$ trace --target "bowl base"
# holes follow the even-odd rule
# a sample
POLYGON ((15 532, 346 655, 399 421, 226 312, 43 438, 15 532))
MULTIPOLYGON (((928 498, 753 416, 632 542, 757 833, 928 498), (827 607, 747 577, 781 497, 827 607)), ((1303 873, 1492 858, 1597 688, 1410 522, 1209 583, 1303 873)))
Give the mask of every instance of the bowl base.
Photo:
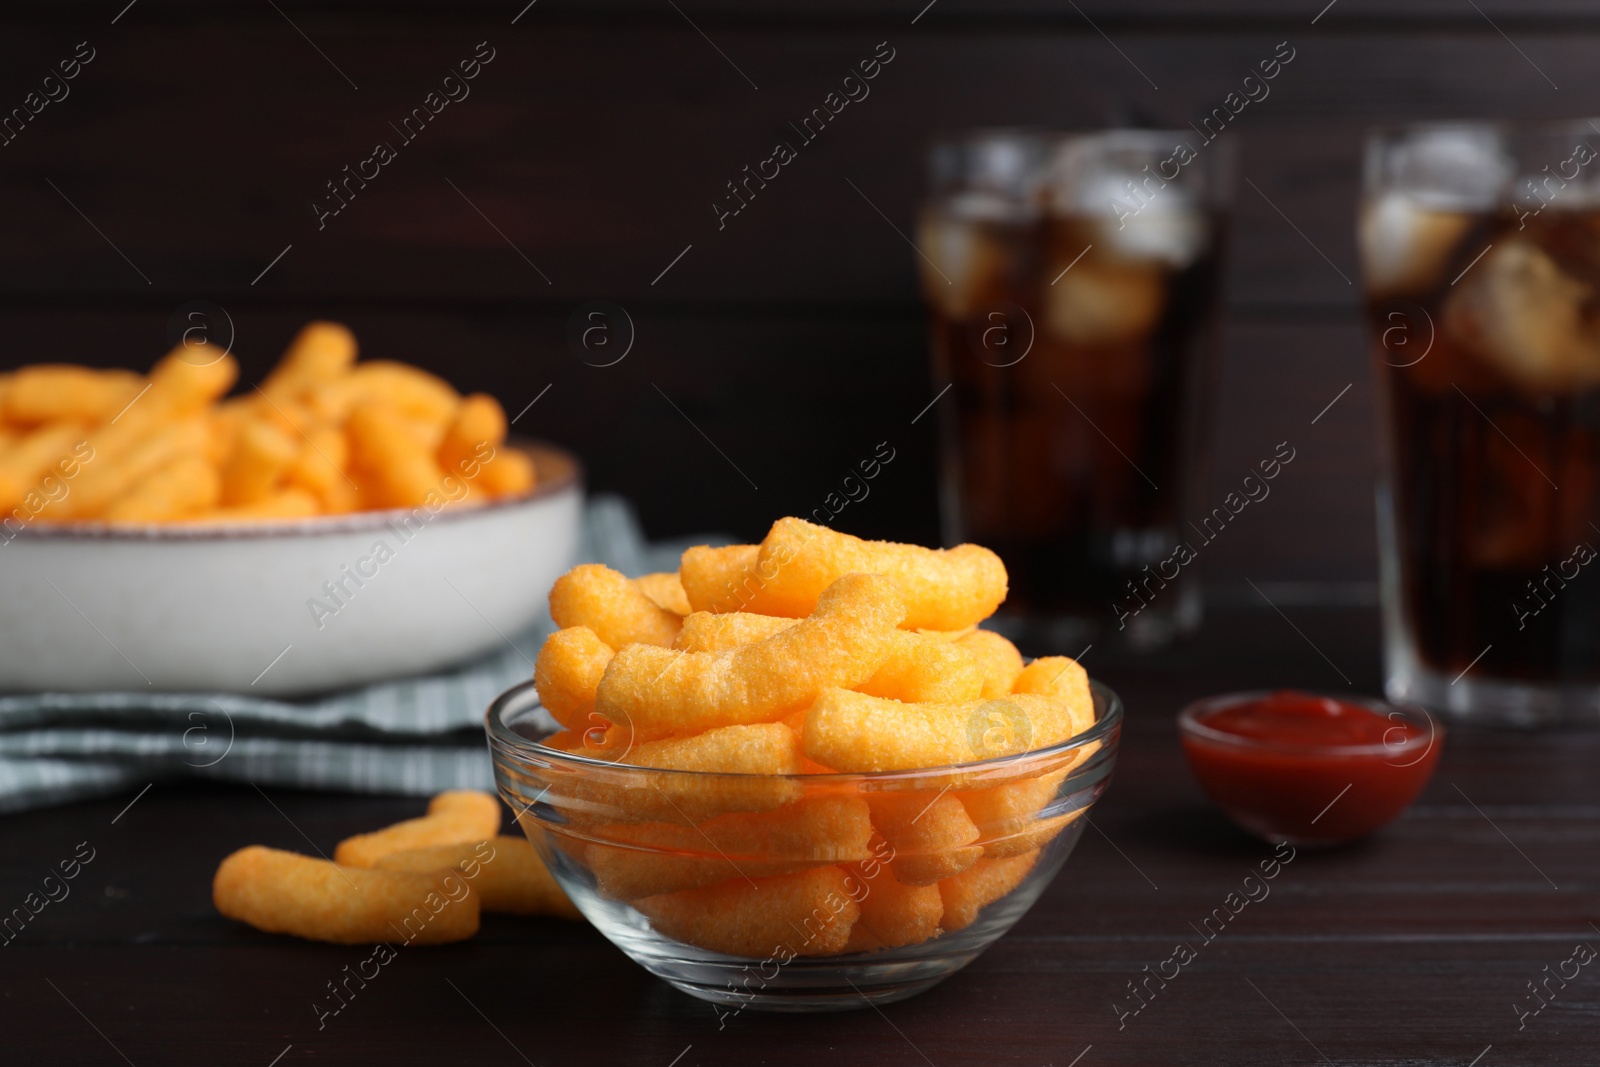
POLYGON ((710 986, 687 980, 663 976, 668 983, 683 992, 698 999, 735 1009, 767 1012, 812 1013, 854 1010, 873 1005, 887 1004, 910 998, 936 985, 965 965, 963 961, 944 972, 917 979, 898 982, 885 982, 880 978, 867 985, 846 984, 836 988, 793 989, 783 987, 772 992, 738 993, 731 991, 727 983, 717 986, 710 986))
MULTIPOLYGON (((597 929, 649 972, 687 994, 717 1006, 716 1013, 724 1022, 742 1011, 821 1012, 859 1009, 909 998, 936 985, 971 963, 1030 908, 1081 835, 1081 820, 1057 836, 1043 862, 1035 865, 1027 882, 989 905, 968 925, 908 946, 837 955, 797 956, 780 944, 763 960, 721 954, 663 938, 643 915, 623 903, 601 897, 584 883, 565 883, 569 896, 597 929)), ((568 872, 555 853, 552 871, 559 878, 568 872)))

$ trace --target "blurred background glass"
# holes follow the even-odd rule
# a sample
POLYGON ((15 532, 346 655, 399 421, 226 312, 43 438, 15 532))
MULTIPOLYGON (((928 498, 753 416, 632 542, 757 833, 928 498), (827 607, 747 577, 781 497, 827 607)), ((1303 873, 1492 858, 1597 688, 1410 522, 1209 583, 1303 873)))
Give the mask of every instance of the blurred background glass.
POLYGON ((1593 564, 1600 535, 1600 175, 1595 124, 1578 121, 1537 125, 1429 124, 1376 132, 1368 140, 1359 235, 1384 438, 1378 506, 1387 688, 1392 699, 1417 701, 1474 720, 1525 725, 1582 719, 1593 722, 1600 711, 1600 579, 1593 564))
POLYGON ((1204 412, 1213 370, 1230 158, 1225 145, 1202 144, 1192 131, 1114 130, 1080 134, 983 130, 938 142, 931 153, 931 191, 920 216, 918 235, 924 293, 931 309, 935 389, 951 386, 954 403, 941 403, 941 509, 945 541, 985 543, 1003 555, 1012 588, 1000 624, 1028 653, 1078 652, 1085 643, 1109 638, 1138 647, 1161 646, 1198 625, 1201 609, 1197 565, 1175 558, 1204 461, 1204 412))

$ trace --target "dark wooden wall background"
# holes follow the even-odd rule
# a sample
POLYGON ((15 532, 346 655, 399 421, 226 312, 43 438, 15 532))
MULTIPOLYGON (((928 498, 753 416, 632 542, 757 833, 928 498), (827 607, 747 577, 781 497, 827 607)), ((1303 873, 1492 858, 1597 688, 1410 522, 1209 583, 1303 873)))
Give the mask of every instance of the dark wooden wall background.
POLYGON ((368 354, 409 360, 501 397, 512 413, 551 386, 518 427, 572 446, 588 460, 592 486, 631 495, 654 535, 717 527, 755 538, 773 516, 815 508, 853 462, 887 439, 899 456, 839 525, 872 536, 936 538, 933 419, 910 423, 933 395, 908 230, 922 186, 924 147, 935 130, 981 125, 1186 124, 1208 112, 1284 40, 1297 56, 1225 134, 1238 145, 1242 179, 1236 193, 1212 484, 1217 498, 1282 439, 1300 456, 1268 500, 1249 509, 1205 559, 1213 583, 1302 582, 1348 592, 1373 578, 1374 402, 1359 323, 1353 219, 1362 131, 1371 123, 1427 117, 1595 114, 1600 5, 1569 0, 1339 0, 1317 19, 1327 0, 937 0, 827 0, 591 0, 376 2, 97 0, 92 3, 7 5, 0 34, 0 111, 13 107, 84 40, 97 57, 0 155, 0 367, 51 358, 144 367, 164 350, 168 319, 187 300, 209 299, 231 313, 248 381, 261 372, 304 318, 329 315, 354 324, 368 354), (496 51, 464 101, 452 104, 320 233, 310 205, 347 163, 353 165, 483 40, 496 51), (754 164, 883 40, 896 59, 748 208, 719 232, 710 204, 745 164, 754 164), (591 298, 618 302, 636 323, 637 344, 621 364, 586 366, 567 347, 567 317, 591 298), (1352 389, 1314 426, 1311 420, 1349 383, 1352 389))

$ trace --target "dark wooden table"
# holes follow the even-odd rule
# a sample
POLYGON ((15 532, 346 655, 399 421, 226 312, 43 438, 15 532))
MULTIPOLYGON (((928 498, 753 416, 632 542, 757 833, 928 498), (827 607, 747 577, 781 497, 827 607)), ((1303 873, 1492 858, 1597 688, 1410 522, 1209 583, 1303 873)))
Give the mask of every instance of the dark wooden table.
POLYGON ((1377 689, 1376 620, 1371 609, 1285 608, 1296 627, 1266 608, 1216 611, 1201 640, 1144 664, 1090 650, 1086 663, 1122 692, 1131 711, 1114 784, 1077 852, 1029 916, 968 969, 912 1001, 840 1015, 790 1016, 744 1012, 720 1028, 716 1012, 647 975, 590 929, 576 924, 491 918, 470 944, 406 951, 319 1030, 312 1003, 366 951, 268 937, 220 918, 210 906, 209 880, 220 857, 249 842, 308 851, 305 835, 326 851, 343 836, 420 812, 418 800, 304 794, 159 783, 121 816, 133 795, 0 819, 0 906, 9 911, 85 841, 95 854, 64 899, 50 904, 0 954, 0 1062, 95 1064, 514 1064, 655 1067, 808 1063, 907 1065, 1318 1064, 1556 1065, 1600 1063, 1600 964, 1586 966, 1563 987, 1552 977, 1581 942, 1600 947, 1600 735, 1452 732, 1436 777, 1410 813, 1371 842, 1341 851, 1299 854, 1273 883, 1270 896, 1249 906, 1137 1015, 1119 1022, 1113 1003, 1128 1003, 1128 985, 1169 955, 1270 850, 1235 830, 1208 806, 1183 764, 1171 717, 1187 698, 1233 688, 1291 685, 1342 692, 1377 689), (1555 992, 1536 1016, 1529 983, 1555 992))

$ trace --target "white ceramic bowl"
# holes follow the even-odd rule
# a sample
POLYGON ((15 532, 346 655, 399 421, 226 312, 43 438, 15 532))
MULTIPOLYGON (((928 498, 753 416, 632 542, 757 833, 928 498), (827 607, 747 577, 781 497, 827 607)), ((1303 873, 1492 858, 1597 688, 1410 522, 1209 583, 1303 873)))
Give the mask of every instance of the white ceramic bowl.
POLYGON ((0 691, 75 690, 227 691, 263 695, 305 694, 440 669, 490 651, 535 621, 554 579, 572 563, 581 519, 581 467, 571 455, 553 447, 519 442, 535 461, 539 484, 528 494, 468 509, 369 512, 296 521, 224 526, 32 524, 0 547, 0 691))

